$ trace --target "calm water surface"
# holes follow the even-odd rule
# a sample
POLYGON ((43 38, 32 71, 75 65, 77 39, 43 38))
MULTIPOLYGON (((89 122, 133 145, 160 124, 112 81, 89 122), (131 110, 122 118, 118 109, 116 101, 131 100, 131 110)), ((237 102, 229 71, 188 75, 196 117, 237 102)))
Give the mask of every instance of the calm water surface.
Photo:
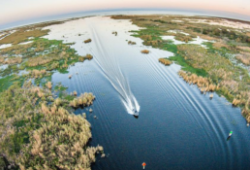
MULTIPOLYGON (((92 107, 94 113, 89 113, 88 109, 79 109, 74 112, 78 114, 87 112, 87 119, 91 122, 93 138, 90 144, 94 146, 101 144, 105 150, 106 158, 97 157, 96 163, 92 166, 92 170, 127 170, 142 169, 142 161, 147 163, 146 169, 159 170, 182 170, 186 169, 191 170, 230 170, 238 169, 243 170, 250 169, 250 129, 246 127, 245 119, 241 116, 240 109, 231 107, 225 99, 220 97, 215 94, 213 99, 209 100, 209 93, 202 95, 196 86, 185 83, 177 74, 181 67, 175 64, 166 67, 158 62, 158 58, 172 56, 170 52, 143 46, 141 39, 130 36, 129 30, 139 30, 137 26, 133 25, 127 20, 113 20, 107 17, 94 17, 70 21, 60 25, 49 26, 52 32, 45 38, 62 40, 66 42, 76 42, 72 46, 80 55, 93 54, 94 60, 78 63, 70 68, 68 74, 54 73, 53 78, 54 85, 59 82, 68 87, 68 93, 76 90, 79 94, 85 92, 93 92, 97 99, 92 107), (124 76, 124 82, 128 83, 130 90, 140 107, 139 117, 137 119, 129 114, 123 102, 123 97, 113 84, 121 79, 121 75, 124 76), (150 54, 144 55, 139 52, 143 49, 150 49, 150 54), (134 46, 128 45, 126 40, 131 40, 137 42, 134 46), (228 134, 232 129, 233 135, 229 141, 226 140, 228 134), (86 38, 91 38, 92 42, 88 44, 82 43, 86 38), (118 31, 118 36, 113 35, 111 31, 118 31), (72 79, 68 79, 69 74, 73 75, 72 79), (93 119, 95 114, 98 119, 93 119)), ((118 89, 124 86, 122 84, 118 89)))

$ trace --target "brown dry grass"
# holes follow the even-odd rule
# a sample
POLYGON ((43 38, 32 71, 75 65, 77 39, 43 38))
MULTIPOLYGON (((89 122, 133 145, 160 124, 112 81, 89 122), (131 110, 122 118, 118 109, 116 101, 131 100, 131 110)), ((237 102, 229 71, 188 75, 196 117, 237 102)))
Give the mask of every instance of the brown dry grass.
POLYGON ((160 62, 165 65, 171 65, 173 63, 169 60, 164 58, 159 58, 159 62, 160 62))
POLYGON ((135 43, 137 42, 129 41, 128 40, 128 44, 133 45, 137 44, 135 43))
POLYGON ((22 57, 11 57, 7 58, 3 57, 0 57, 0 63, 5 64, 20 64, 22 61, 22 57))
POLYGON ((226 44, 227 43, 222 40, 220 40, 218 41, 214 43, 213 42, 213 47, 217 49, 219 49, 223 47, 228 48, 230 47, 226 44))
POLYGON ((236 91, 234 92, 238 91, 239 83, 237 81, 233 80, 222 80, 219 85, 222 87, 223 86, 230 90, 231 91, 236 91))
POLYGON ((242 52, 236 56, 236 59, 240 61, 244 64, 246 65, 250 65, 250 53, 244 52, 242 52))
POLYGON ((232 104, 234 106, 238 106, 241 102, 241 101, 237 99, 233 99, 232 104))
POLYGON ((146 49, 145 49, 141 51, 141 53, 148 54, 150 51, 146 49))
POLYGON ((143 35, 139 38, 141 38, 148 41, 152 40, 152 36, 150 35, 143 35))
POLYGON ((30 74, 32 78, 39 78, 46 74, 46 70, 37 70, 35 69, 31 71, 30 74))
POLYGON ((52 83, 50 81, 46 83, 46 87, 50 89, 52 88, 52 83))
POLYGON ((35 29, 30 31, 26 31, 22 29, 20 30, 19 30, 8 36, 1 40, 0 39, 0 44, 8 44, 10 43, 14 45, 18 44, 28 39, 28 37, 40 37, 45 35, 50 31, 48 30, 35 29))
POLYGON ((157 46, 161 43, 162 43, 162 40, 153 40, 149 41, 146 41, 145 43, 146 45, 157 46))
POLYGON ((85 57, 89 60, 93 59, 93 56, 91 54, 87 54, 85 57))
POLYGON ((83 42, 85 43, 89 43, 93 40, 90 39, 88 39, 83 42))
POLYGON ((41 56, 39 57, 29 58, 27 64, 28 62, 28 66, 32 67, 45 64, 50 62, 53 61, 53 58, 48 56, 41 56))
POLYGON ((250 47, 246 46, 237 46, 238 49, 246 52, 250 52, 250 47))
POLYGON ((81 106, 87 106, 92 105, 93 101, 95 98, 95 96, 91 93, 85 93, 83 94, 82 94, 78 97, 71 101, 70 101, 69 105, 76 108, 76 107, 81 106))
POLYGON ((118 33, 115 31, 111 33, 114 34, 116 37, 118 33))
POLYGON ((178 73, 186 82, 192 84, 196 84, 199 88, 201 91, 202 92, 210 91, 212 92, 216 90, 217 88, 217 86, 216 85, 212 83, 212 81, 207 78, 201 77, 202 76, 198 76, 195 74, 191 74, 191 73, 180 70, 178 73))

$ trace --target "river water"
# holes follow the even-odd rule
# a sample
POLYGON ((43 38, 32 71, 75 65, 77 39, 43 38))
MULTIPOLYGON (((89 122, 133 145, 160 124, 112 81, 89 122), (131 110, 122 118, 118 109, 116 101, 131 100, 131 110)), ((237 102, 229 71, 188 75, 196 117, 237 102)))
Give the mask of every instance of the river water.
POLYGON ((141 169, 142 161, 147 163, 146 169, 159 170, 167 169, 172 170, 180 170, 184 169, 195 170, 219 170, 250 169, 250 130, 246 125, 246 121, 241 115, 240 109, 232 107, 225 99, 220 97, 215 94, 213 99, 209 99, 209 93, 202 95, 196 86, 187 84, 177 74, 180 66, 173 64, 167 67, 158 62, 158 58, 171 56, 173 53, 144 46, 141 39, 130 36, 128 31, 140 29, 128 20, 114 20, 107 17, 98 16, 69 21, 63 24, 46 27, 52 31, 44 38, 62 40, 66 43, 71 42, 76 43, 70 46, 77 50, 78 54, 85 55, 89 53, 94 56, 93 60, 75 64, 68 69, 68 74, 55 73, 52 78, 54 85, 59 82, 68 87, 69 94, 75 90, 79 93, 92 92, 97 97, 92 107, 94 113, 89 113, 88 108, 75 110, 75 114, 86 112, 88 121, 91 122, 93 139, 89 143, 95 147, 98 143, 104 147, 106 158, 97 157, 97 162, 92 166, 92 170, 128 170, 141 169), (150 49, 150 54, 141 54, 142 49, 150 49), (227 135, 232 129, 233 133, 231 140, 227 140, 227 135), (135 41, 137 45, 128 45, 127 40, 135 41), (139 115, 138 119, 133 116, 134 108, 139 115), (87 44, 82 42, 89 38, 93 41, 87 44), (118 35, 111 34, 117 30, 118 35), (74 75, 69 80, 68 75, 74 75))

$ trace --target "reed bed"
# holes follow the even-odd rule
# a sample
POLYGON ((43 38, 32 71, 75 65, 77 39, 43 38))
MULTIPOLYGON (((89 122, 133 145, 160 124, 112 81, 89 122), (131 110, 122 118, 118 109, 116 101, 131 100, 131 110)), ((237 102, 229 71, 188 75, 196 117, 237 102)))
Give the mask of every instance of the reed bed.
POLYGON ((159 62, 160 62, 165 65, 171 65, 173 63, 171 61, 165 58, 159 58, 159 62))
POLYGON ((183 42, 188 43, 190 40, 191 42, 193 38, 190 36, 185 35, 180 33, 178 33, 175 37, 175 39, 183 42))
POLYGON ((116 36, 119 34, 115 31, 113 31, 112 34, 114 34, 116 36))
POLYGON ((86 39, 88 40, 84 40, 84 43, 89 43, 93 40, 90 39, 86 39))
POLYGON ((90 54, 88 54, 84 57, 87 58, 89 60, 93 59, 93 56, 90 54))
POLYGON ((72 107, 75 107, 76 108, 80 106, 84 106, 84 107, 92 105, 94 100, 95 100, 95 96, 91 93, 85 93, 83 94, 82 94, 78 97, 71 101, 70 101, 69 105, 72 107))
POLYGON ((23 42, 29 38, 27 37, 40 37, 45 35, 50 31, 48 30, 36 29, 29 31, 24 30, 26 29, 20 29, 15 32, 4 38, 5 39, 0 40, 0 44, 6 44, 10 43, 14 45, 18 44, 22 42, 23 42))
POLYGON ((136 43, 137 42, 129 41, 128 40, 128 44, 131 45, 135 45, 136 43))
POLYGON ((150 35, 143 35, 139 37, 142 38, 144 40, 148 41, 152 40, 152 36, 150 35))
POLYGON ((157 46, 162 43, 162 40, 152 40, 150 41, 146 41, 145 43, 146 45, 157 46))
POLYGON ((141 53, 146 54, 148 54, 150 51, 146 49, 142 50, 141 49, 141 53))
POLYGON ((49 89, 52 89, 52 81, 51 83, 50 81, 46 83, 46 87, 49 89))
POLYGON ((44 70, 39 70, 33 69, 35 70, 30 71, 30 76, 33 78, 40 78, 44 76, 44 74, 45 76, 47 72, 45 71, 47 70, 42 69, 44 70))
POLYGON ((250 64, 250 52, 242 52, 236 56, 236 59, 243 63, 244 64, 249 66, 250 64))
POLYGON ((199 76, 195 75, 197 74, 193 74, 180 70, 178 73, 186 82, 192 84, 196 84, 199 88, 201 91, 202 92, 210 92, 208 91, 212 92, 219 88, 219 87, 212 83, 212 81, 207 78, 206 78, 199 76))
POLYGON ((14 64, 18 64, 22 63, 22 57, 7 57, 9 58, 5 57, 0 57, 0 63, 3 64, 10 64, 10 65, 14 64))
POLYGON ((238 106, 241 102, 241 101, 237 99, 233 99, 232 104, 234 106, 238 106))

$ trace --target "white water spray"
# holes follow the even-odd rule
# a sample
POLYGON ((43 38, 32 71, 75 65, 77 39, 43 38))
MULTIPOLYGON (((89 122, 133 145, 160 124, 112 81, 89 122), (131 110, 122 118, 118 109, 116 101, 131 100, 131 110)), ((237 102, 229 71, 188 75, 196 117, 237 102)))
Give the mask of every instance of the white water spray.
POLYGON ((129 114, 132 114, 138 116, 139 114, 140 109, 140 105, 131 91, 129 84, 127 80, 123 74, 117 61, 115 57, 110 56, 106 51, 102 44, 96 31, 94 27, 91 27, 93 38, 98 54, 95 54, 95 59, 97 63, 103 72, 105 76, 109 81, 111 84, 120 95, 123 104, 129 114))

